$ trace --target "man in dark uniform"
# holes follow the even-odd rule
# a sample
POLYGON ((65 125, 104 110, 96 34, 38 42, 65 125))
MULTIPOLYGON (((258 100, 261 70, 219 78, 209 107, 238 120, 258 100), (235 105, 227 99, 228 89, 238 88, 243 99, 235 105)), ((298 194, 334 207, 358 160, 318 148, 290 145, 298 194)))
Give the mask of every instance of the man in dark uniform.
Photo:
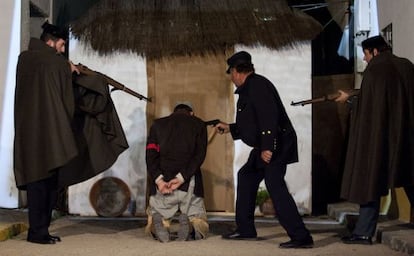
POLYGON ((191 231, 189 223, 190 221, 194 240, 205 238, 208 231, 207 217, 203 199, 204 193, 202 176, 200 167, 204 161, 206 155, 207 141, 207 130, 203 121, 193 115, 193 111, 191 107, 185 104, 178 104, 171 115, 155 120, 151 127, 147 141, 146 154, 146 159, 148 175, 150 180, 150 192, 149 209, 148 213, 152 218, 152 223, 148 223, 157 239, 162 242, 168 242, 170 238, 169 230, 163 224, 170 220, 178 211, 181 213, 179 217, 180 227, 178 234, 178 240, 187 240, 191 231))
POLYGON ((61 238, 50 235, 48 230, 51 220, 52 210, 56 203, 58 188, 57 184, 59 168, 76 156, 78 152, 71 126, 75 107, 72 83, 72 72, 77 69, 60 54, 65 51, 66 34, 56 26, 46 23, 42 26, 43 32, 40 39, 31 38, 28 50, 21 53, 18 59, 15 96, 15 129, 14 152, 14 170, 17 187, 23 190, 27 190, 27 197, 29 221, 29 229, 27 239, 30 242, 45 244, 53 244, 61 238))
MULTIPOLYGON (((389 188, 404 187, 411 204, 414 204, 414 138, 412 134, 414 127, 414 66, 409 60, 395 56, 391 53, 391 49, 382 36, 374 36, 363 41, 362 46, 364 53, 364 59, 368 64, 364 72, 361 88, 357 97, 353 102, 350 135, 341 190, 341 196, 351 202, 360 204, 359 217, 351 236, 342 237, 342 242, 349 244, 372 244, 372 238, 375 234, 379 213, 380 197, 388 194, 389 188)), ((349 96, 341 91, 342 95, 336 101, 345 102, 349 96)))
POLYGON ((240 139, 245 143, 253 148, 246 164, 238 171, 238 181, 236 207, 236 220, 237 228, 233 233, 223 235, 223 239, 246 240, 256 239, 257 235, 254 223, 254 215, 256 195, 260 183, 264 178, 266 186, 274 205, 280 223, 286 230, 291 240, 280 244, 279 248, 308 248, 313 247, 313 240, 302 219, 298 212, 296 205, 288 189, 284 179, 287 165, 298 161, 297 140, 295 131, 288 117, 277 91, 272 83, 264 77, 255 73, 254 67, 251 61, 251 55, 244 51, 236 53, 227 60, 228 67, 227 71, 236 87, 235 93, 239 95, 237 106, 236 122, 232 124, 220 123, 215 126, 219 133, 231 133, 233 139, 240 139))

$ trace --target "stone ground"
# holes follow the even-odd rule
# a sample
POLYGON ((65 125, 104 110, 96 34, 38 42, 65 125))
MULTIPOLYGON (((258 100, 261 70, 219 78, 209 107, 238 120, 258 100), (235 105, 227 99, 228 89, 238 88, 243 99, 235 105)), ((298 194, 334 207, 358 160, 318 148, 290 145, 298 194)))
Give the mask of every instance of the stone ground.
MULTIPOLYGON (((104 218, 64 216, 55 220, 51 226, 51 233, 61 236, 63 241, 54 245, 42 245, 25 242, 27 231, 22 231, 0 243, 0 256, 57 255, 61 256, 78 255, 122 256, 133 255, 177 255, 181 256, 216 255, 234 256, 251 255, 290 255, 350 255, 379 256, 410 255, 400 238, 399 251, 387 244, 381 243, 374 243, 374 245, 345 245, 340 240, 341 236, 347 234, 347 229, 336 221, 328 217, 313 218, 309 217, 304 218, 306 225, 310 229, 315 241, 315 247, 311 249, 279 249, 278 244, 288 240, 286 233, 275 219, 262 217, 256 219, 258 235, 261 238, 257 241, 230 241, 221 239, 221 234, 230 231, 234 225, 234 216, 209 216, 210 233, 207 239, 200 241, 187 241, 183 242, 173 241, 166 243, 161 243, 144 234, 144 229, 146 222, 146 218, 104 218)), ((403 236, 414 238, 413 231, 402 223, 386 222, 380 224, 380 229, 385 231, 380 234, 382 239, 395 240, 393 236, 387 238, 387 230, 396 230, 403 236)), ((3 214, 3 219, 8 217, 23 213, 9 210, 0 210, 0 224, 3 214)))

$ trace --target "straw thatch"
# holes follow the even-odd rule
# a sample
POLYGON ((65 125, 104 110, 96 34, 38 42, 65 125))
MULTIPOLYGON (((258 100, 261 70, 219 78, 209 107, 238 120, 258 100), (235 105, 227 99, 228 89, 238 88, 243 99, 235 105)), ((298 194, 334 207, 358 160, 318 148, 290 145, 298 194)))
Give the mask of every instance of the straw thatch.
POLYGON ((261 45, 274 49, 285 47, 294 47, 298 42, 313 39, 322 29, 319 23, 309 16, 299 11, 290 9, 285 0, 140 0, 103 0, 93 6, 81 17, 77 20, 72 22, 71 29, 74 36, 82 41, 89 43, 95 51, 103 55, 117 51, 131 51, 151 59, 157 59, 162 57, 192 55, 203 55, 209 53, 221 53, 237 44, 243 44, 249 46, 261 45))

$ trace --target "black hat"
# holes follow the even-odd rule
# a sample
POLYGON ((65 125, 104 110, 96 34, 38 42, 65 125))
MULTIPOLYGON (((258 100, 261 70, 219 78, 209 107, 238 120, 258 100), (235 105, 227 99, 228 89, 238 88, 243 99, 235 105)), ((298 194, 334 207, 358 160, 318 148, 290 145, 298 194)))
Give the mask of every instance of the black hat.
POLYGON ((64 40, 67 40, 67 33, 63 30, 56 26, 51 24, 47 21, 45 22, 44 22, 42 26, 43 32, 51 35, 57 38, 60 38, 64 40))
POLYGON ((228 74, 230 74, 230 69, 242 64, 252 64, 251 61, 251 56, 248 52, 244 51, 241 51, 236 53, 229 58, 227 60, 228 68, 226 72, 228 74))

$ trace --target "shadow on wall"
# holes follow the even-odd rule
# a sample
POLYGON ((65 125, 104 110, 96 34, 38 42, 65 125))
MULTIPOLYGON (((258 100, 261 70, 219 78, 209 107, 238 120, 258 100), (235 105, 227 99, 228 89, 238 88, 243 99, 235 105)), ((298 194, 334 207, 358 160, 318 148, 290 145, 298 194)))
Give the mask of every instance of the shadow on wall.
POLYGON ((146 206, 147 182, 147 175, 145 157, 146 135, 141 134, 139 133, 146 132, 146 120, 144 111, 140 108, 136 107, 131 113, 128 117, 129 121, 133 124, 128 128, 128 142, 130 146, 129 151, 129 161, 132 166, 131 170, 128 174, 128 179, 133 180, 130 184, 130 188, 133 194, 131 196, 131 204, 135 201, 137 213, 145 213, 146 206))

